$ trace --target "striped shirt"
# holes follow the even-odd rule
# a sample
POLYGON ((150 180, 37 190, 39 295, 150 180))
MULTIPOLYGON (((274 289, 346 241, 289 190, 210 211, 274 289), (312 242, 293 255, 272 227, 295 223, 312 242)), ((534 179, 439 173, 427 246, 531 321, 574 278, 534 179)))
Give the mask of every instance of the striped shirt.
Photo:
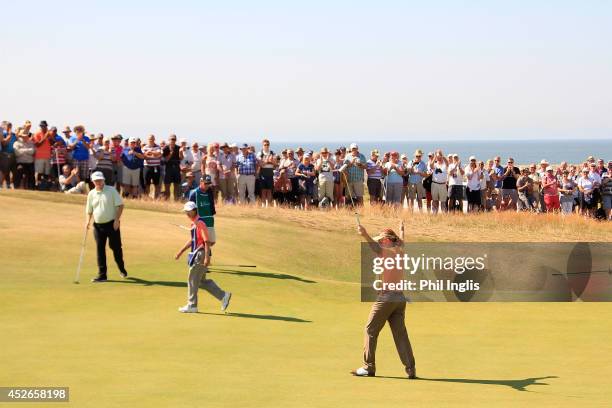
POLYGON ((96 168, 99 169, 103 169, 112 170, 113 168, 113 164, 112 159, 113 153, 104 149, 99 149, 96 153, 97 162, 96 164, 96 168))
POLYGON ((142 150, 145 155, 144 164, 147 167, 160 166, 161 162, 161 156, 156 158, 149 158, 145 156, 149 153, 161 153, 161 148, 159 145, 155 144, 154 146, 150 146, 149 144, 143 146, 142 150))

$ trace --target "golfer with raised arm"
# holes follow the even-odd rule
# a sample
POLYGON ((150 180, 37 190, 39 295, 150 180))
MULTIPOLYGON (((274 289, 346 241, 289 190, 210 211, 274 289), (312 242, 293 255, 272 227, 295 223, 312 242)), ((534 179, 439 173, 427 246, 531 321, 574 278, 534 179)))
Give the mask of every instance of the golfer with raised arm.
POLYGON ((179 312, 186 313, 198 313, 198 290, 200 286, 212 295, 222 303, 221 310, 225 311, 229 305, 232 293, 223 291, 213 280, 205 278, 210 260, 210 241, 208 229, 204 220, 198 214, 198 208, 193 201, 189 201, 184 204, 183 210, 192 223, 191 230, 191 238, 174 257, 177 261, 186 250, 190 249, 187 261, 189 266, 188 287, 188 302, 185 306, 178 308, 179 312))
MULTIPOLYGON (((404 366, 409 379, 416 378, 415 360, 409 339, 405 323, 406 299, 402 291, 382 290, 378 294, 376 301, 373 305, 365 329, 364 352, 364 365, 350 372, 356 376, 375 376, 376 369, 375 362, 375 355, 379 333, 388 320, 400 359, 404 366)), ((403 253, 404 226, 401 221, 399 237, 391 228, 383 229, 378 236, 371 238, 363 226, 358 225, 358 232, 366 241, 378 257, 393 257, 403 253)), ((400 283, 404 272, 400 269, 386 269, 382 275, 383 283, 400 283)))
POLYGON ((102 172, 97 171, 91 174, 91 180, 95 186, 88 194, 87 198, 86 211, 87 220, 85 228, 89 229, 93 217, 94 236, 96 241, 98 270, 98 276, 91 281, 94 282, 107 282, 106 245, 107 240, 112 251, 121 276, 125 279, 128 275, 124 264, 120 231, 120 220, 123 210, 123 203, 119 194, 115 188, 111 186, 105 185, 105 179, 102 172))

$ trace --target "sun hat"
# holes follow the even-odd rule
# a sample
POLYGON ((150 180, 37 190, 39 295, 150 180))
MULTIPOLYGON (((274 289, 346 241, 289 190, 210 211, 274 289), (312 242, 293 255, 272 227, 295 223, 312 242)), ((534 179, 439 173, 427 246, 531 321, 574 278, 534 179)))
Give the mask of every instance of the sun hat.
POLYGON ((182 212, 189 212, 197 209, 197 207, 195 203, 191 201, 189 201, 184 204, 182 212))
POLYGON ((476 157, 474 156, 470 156, 469 159, 469 161, 476 160, 476 157))
POLYGON ((327 147, 322 147, 320 151, 322 153, 328 153, 329 151, 327 147))
POLYGON ((92 173, 91 178, 92 181, 105 180, 105 178, 102 172, 98 171, 92 173))

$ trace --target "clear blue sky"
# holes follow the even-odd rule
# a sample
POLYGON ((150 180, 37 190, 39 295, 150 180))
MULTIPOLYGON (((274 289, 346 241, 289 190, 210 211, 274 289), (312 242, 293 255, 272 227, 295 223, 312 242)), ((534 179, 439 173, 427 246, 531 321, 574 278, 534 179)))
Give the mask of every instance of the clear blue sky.
POLYGON ((265 136, 277 140, 339 140, 450 139, 612 137, 612 2, 608 1, 337 1, 99 1, 0 1, 0 118, 16 122, 45 119, 57 126, 83 124, 91 131, 141 136, 151 132, 164 137, 171 132, 192 140, 258 140, 265 136))

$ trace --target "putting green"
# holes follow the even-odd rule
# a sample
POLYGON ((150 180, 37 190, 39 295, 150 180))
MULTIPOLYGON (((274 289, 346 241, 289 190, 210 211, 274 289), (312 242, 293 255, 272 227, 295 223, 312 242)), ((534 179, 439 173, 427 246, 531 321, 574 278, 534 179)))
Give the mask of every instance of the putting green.
POLYGON ((257 263, 256 270, 230 268, 210 275, 221 287, 234 293, 228 315, 221 314, 218 302, 205 293, 200 297, 200 314, 183 315, 176 312, 186 298, 186 269, 184 259, 173 261, 174 252, 189 238, 187 232, 169 224, 186 222, 184 215, 127 208, 122 225, 126 264, 132 280, 120 279, 109 252, 109 283, 95 285, 88 282, 95 274, 95 249, 90 235, 80 285, 72 284, 80 249, 84 210, 77 199, 51 203, 44 194, 0 194, 0 228, 2 260, 0 264, 0 386, 69 386, 72 407, 232 407, 251 407, 432 406, 603 406, 609 404, 609 379, 612 375, 611 304, 522 304, 409 304, 406 320, 417 360, 418 381, 406 380, 387 327, 379 340, 376 378, 353 378, 347 373, 361 363, 363 327, 370 305, 359 303, 358 264, 359 242, 355 234, 301 226, 280 220, 228 217, 221 210, 217 220, 218 241, 213 259, 216 264, 257 263))

